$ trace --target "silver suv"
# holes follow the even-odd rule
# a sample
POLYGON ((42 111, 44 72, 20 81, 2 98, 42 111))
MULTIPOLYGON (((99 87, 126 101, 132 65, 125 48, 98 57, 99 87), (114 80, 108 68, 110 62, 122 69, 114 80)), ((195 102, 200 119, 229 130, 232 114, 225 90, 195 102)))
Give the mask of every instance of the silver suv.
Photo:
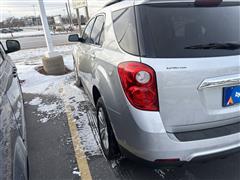
POLYGON ((90 19, 81 37, 74 35, 69 36, 69 41, 79 42, 73 52, 77 84, 83 85, 97 111, 98 127, 101 141, 101 145, 105 155, 109 160, 118 155, 119 149, 123 149, 142 159, 153 162, 169 162, 188 161, 237 150, 240 146, 240 13, 240 1, 207 0, 185 1, 138 0, 132 1, 127 0, 109 4, 90 19))

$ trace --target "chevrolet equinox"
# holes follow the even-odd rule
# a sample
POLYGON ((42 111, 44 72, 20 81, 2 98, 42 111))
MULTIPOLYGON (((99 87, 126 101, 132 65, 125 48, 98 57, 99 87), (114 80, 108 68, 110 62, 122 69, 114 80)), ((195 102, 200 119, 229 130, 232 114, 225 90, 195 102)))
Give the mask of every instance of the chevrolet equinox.
POLYGON ((123 149, 141 159, 152 162, 183 162, 234 151, 240 149, 240 2, 236 0, 186 0, 182 1, 168 0, 124 0, 110 3, 89 20, 80 38, 77 34, 69 36, 69 41, 78 43, 73 53, 75 68, 76 80, 78 84, 83 86, 97 110, 97 122, 101 145, 107 159, 114 159, 119 153, 119 149, 123 149))

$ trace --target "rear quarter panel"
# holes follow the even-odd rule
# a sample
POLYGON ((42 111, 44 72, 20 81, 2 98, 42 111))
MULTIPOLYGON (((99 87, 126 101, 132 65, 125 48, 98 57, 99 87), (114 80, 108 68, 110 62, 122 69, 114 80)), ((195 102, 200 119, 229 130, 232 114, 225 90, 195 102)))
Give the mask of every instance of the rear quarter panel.
POLYGON ((128 120, 132 118, 131 117, 126 98, 122 88, 118 73, 118 65, 123 62, 130 61, 135 61, 140 62, 140 58, 126 53, 119 47, 115 37, 114 28, 113 30, 111 14, 107 12, 106 13, 105 34, 105 38, 104 43, 102 47, 94 47, 94 51, 96 55, 96 60, 92 62, 92 86, 97 87, 100 93, 107 108, 108 114, 110 118, 117 140, 122 142, 126 140, 126 136, 127 132, 131 132, 132 123, 136 125, 134 121, 128 120), (126 123, 128 125, 126 128, 126 123))

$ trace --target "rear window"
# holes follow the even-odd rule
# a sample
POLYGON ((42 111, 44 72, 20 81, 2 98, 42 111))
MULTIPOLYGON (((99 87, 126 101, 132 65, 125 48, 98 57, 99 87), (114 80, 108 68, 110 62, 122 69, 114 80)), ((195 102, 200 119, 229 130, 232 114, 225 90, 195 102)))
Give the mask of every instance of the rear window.
POLYGON ((153 5, 144 5, 136 6, 136 14, 140 51, 140 55, 146 57, 154 58, 158 57, 163 58, 180 58, 203 57, 212 57, 221 56, 240 55, 240 5, 213 7, 205 7, 183 6, 172 6, 155 4, 153 5))

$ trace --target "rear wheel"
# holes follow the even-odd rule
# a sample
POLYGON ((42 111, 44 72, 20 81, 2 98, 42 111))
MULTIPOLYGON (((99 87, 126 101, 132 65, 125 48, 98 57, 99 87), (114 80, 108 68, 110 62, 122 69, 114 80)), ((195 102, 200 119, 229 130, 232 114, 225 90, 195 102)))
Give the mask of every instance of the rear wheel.
POLYGON ((104 153, 104 154, 108 160, 111 160, 119 156, 120 155, 119 152, 118 145, 116 140, 110 123, 105 106, 103 102, 102 98, 99 98, 97 104, 97 111, 98 127, 98 131, 100 139, 101 146, 104 153))

